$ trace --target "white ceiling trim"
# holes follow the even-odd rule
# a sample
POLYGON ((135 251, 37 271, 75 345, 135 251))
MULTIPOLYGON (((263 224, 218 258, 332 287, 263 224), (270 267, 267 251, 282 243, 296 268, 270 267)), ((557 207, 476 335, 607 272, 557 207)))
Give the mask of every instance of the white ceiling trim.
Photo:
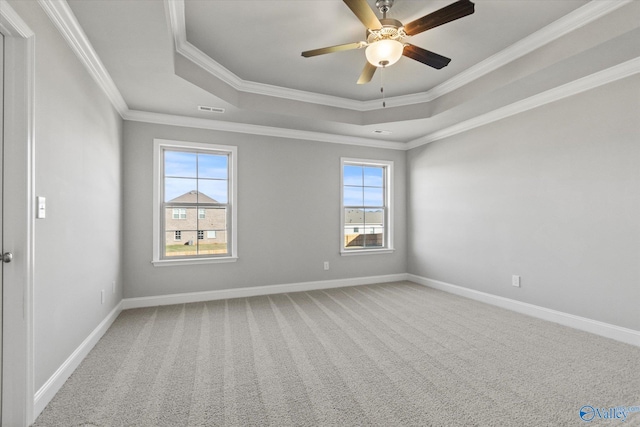
POLYGON ((245 81, 227 69, 212 58, 186 40, 185 8, 183 0, 165 0, 165 9, 168 15, 176 52, 180 54, 225 83, 229 85, 238 91, 318 104, 335 107, 362 111, 362 102, 339 97, 292 89, 250 81, 245 81))
MULTIPOLYGON (((426 92, 387 98, 387 102, 396 107, 428 102, 463 86, 557 39, 562 36, 583 26, 633 1, 634 0, 592 0, 592 1, 492 56, 426 92)), ((380 108, 379 100, 361 101, 243 80, 187 41, 186 36, 185 9, 184 0, 165 0, 165 7, 169 17, 176 51, 217 78, 240 91, 292 100, 360 111, 372 111, 380 108)))
MULTIPOLYGON (((44 10, 86 68, 105 93, 124 120, 189 127, 259 135, 392 149, 407 150, 475 128, 602 85, 640 72, 640 58, 637 58, 495 110, 405 143, 323 133, 196 118, 140 111, 129 109, 126 103, 65 0, 38 0, 44 10)), ((594 0, 571 14, 567 15, 534 35, 544 31, 555 32, 556 38, 604 15, 634 0, 594 0), (565 19, 574 22, 564 22, 564 28, 555 25, 565 19), (580 20, 575 17, 568 19, 573 15, 580 15, 580 20)), ((443 91, 437 97, 465 84, 462 73, 428 92, 443 91)), ((174 37, 178 34, 174 27, 179 24, 175 14, 168 14, 174 37)), ((533 49, 536 43, 524 39, 519 42, 524 44, 519 49, 533 49)), ((183 4, 183 0, 164 0, 168 11, 174 2, 183 4)), ((483 66, 485 74, 490 71, 489 66, 483 66)), ((541 35, 537 43, 543 43, 541 35)), ((496 63, 495 56, 490 58, 496 63)), ((546 43, 554 39, 550 38, 546 43)))
POLYGON ((407 150, 439 140, 521 113, 586 91, 631 76, 640 72, 640 57, 639 57, 573 81, 489 112, 411 141, 406 144, 407 150))
POLYGON ((0 3, 0 32, 5 35, 16 36, 23 38, 28 39, 34 36, 33 32, 29 27, 6 1, 2 0, 0 3))
POLYGON ((592 0, 592 1, 517 42, 494 55, 486 59, 427 92, 419 95, 430 96, 430 99, 424 99, 423 102, 435 99, 467 84, 539 48, 591 22, 600 18, 624 5, 632 2, 634 0, 592 0))
POLYGON ((133 110, 128 110, 124 116, 125 120, 193 128, 257 135, 291 139, 295 139, 370 147, 401 150, 406 150, 406 144, 402 142, 395 142, 317 132, 289 129, 250 124, 222 121, 165 114, 133 110))
POLYGON ((41 6, 67 42, 94 79, 102 89, 110 100, 115 109, 122 115, 129 109, 125 101, 102 62, 96 53, 66 1, 38 0, 41 6))
MULTIPOLYGON (((38 0, 52 22, 63 36, 71 48, 107 96, 122 118, 126 120, 224 131, 250 134, 335 143, 404 150, 404 143, 316 132, 295 130, 222 121, 140 111, 129 109, 125 101, 70 8, 66 0, 61 1, 49 0, 38 0)), ((178 23, 171 21, 172 27, 178 23)), ((168 6, 173 2, 169 1, 168 6)))

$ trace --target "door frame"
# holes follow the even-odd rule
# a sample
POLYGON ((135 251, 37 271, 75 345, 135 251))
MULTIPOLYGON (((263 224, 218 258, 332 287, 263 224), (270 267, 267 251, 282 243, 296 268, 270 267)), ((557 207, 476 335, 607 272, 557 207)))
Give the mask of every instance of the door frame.
POLYGON ((35 61, 35 35, 31 29, 5 0, 0 0, 0 30, 5 38, 5 92, 4 185, 3 194, 4 224, 11 224, 3 229, 4 250, 14 252, 14 261, 3 266, 3 332, 2 425, 13 426, 28 426, 34 421, 33 406, 34 400, 33 367, 33 288, 34 254, 34 117, 35 61), (11 177, 11 185, 9 188, 7 177, 11 177))

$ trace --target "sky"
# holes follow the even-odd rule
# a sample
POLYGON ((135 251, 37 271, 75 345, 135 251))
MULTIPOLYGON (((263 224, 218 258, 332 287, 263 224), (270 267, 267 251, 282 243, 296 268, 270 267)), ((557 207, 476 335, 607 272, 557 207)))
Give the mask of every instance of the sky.
POLYGON ((164 162, 165 186, 165 201, 169 201, 190 191, 196 190, 214 199, 220 203, 228 203, 228 155, 223 155, 170 151, 166 150, 164 162))
POLYGON ((357 165, 345 165, 343 172, 343 202, 344 206, 362 207, 366 206, 377 207, 384 206, 384 172, 382 167, 373 167, 357 165))

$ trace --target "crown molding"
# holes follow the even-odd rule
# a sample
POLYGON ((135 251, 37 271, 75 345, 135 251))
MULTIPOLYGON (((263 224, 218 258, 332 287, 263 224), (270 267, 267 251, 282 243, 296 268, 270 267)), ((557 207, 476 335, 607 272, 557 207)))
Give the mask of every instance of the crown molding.
POLYGON ((33 32, 30 28, 15 11, 5 0, 0 0, 0 29, 2 34, 10 36, 28 39, 34 36, 33 32))
POLYGON ((400 150, 405 150, 407 145, 403 142, 396 142, 318 132, 298 130, 241 123, 214 120, 134 110, 129 110, 122 116, 125 120, 149 123, 229 132, 283 138, 361 146, 400 150))
MULTIPOLYGON (((216 130, 231 132, 343 144, 404 150, 404 143, 341 135, 246 124, 139 111, 129 109, 125 101, 74 15, 66 1, 38 0, 41 6, 77 56, 108 97, 120 115, 125 120, 216 130)), ((195 48, 189 49, 189 45, 184 45, 190 58, 210 72, 222 72, 218 76, 237 89, 242 86, 242 81, 230 72, 220 71, 218 64, 195 48)), ((165 6, 169 16, 169 22, 174 36, 174 40, 178 45, 180 41, 176 34, 184 33, 184 4, 182 0, 166 0, 165 6)), ((22 22, 18 15, 14 13, 16 22, 22 22)), ((278 90, 272 89, 272 96, 278 90)), ((336 101, 343 99, 335 97, 336 101)))
MULTIPOLYGON (((295 101, 299 101, 317 104, 327 106, 362 111, 361 102, 344 98, 287 88, 256 82, 243 80, 228 70, 196 47, 187 41, 181 41, 175 51, 214 76, 232 87, 237 91, 272 97, 276 97, 295 101)), ((379 108, 379 100, 376 105, 375 109, 379 108)))
POLYGON ((128 106, 99 57, 95 51, 72 11, 66 1, 42 0, 38 0, 40 5, 57 28, 64 38, 94 79, 102 89, 110 100, 112 104, 121 116, 128 110, 128 106))
POLYGON ((321 94, 250 81, 243 80, 186 40, 186 27, 184 7, 184 0, 165 0, 165 9, 168 13, 171 30, 175 46, 175 51, 191 61, 212 75, 238 91, 280 98, 360 111, 362 111, 362 102, 340 97, 321 94))
MULTIPOLYGON (((41 6, 124 120, 189 127, 258 135, 401 150, 407 150, 466 131, 611 82, 640 72, 640 57, 511 104, 405 143, 308 131, 272 127, 130 110, 65 0, 37 0, 41 6)), ((594 0, 515 44, 427 92, 387 99, 396 106, 427 102, 452 91, 524 55, 633 1, 629 0, 594 0)), ((243 81, 186 41, 184 14, 184 0, 165 0, 165 6, 176 48, 181 45, 183 55, 238 90, 289 99, 363 111, 379 109, 379 100, 365 102, 243 81)), ((0 5, 4 11, 4 18, 24 37, 30 37, 33 33, 13 10, 4 9, 5 2, 0 0, 0 5)))
POLYGON ((640 56, 633 59, 546 91, 459 123, 411 141, 407 143, 406 148, 408 150, 470 130, 518 114, 586 91, 631 76, 640 72, 640 56))
MULTIPOLYGON (((425 92, 387 98, 387 102, 397 107, 429 102, 457 89, 593 21, 633 1, 634 0, 592 0, 592 1, 488 58, 462 72, 439 85, 425 92)), ((184 5, 184 0, 165 0, 165 5, 169 18, 176 51, 217 78, 239 91, 303 102, 318 104, 334 107, 349 109, 362 112, 380 109, 379 100, 361 101, 243 80, 187 41, 184 5)))
POLYGON ((425 93, 416 95, 422 95, 422 102, 427 102, 453 91, 535 50, 614 11, 623 6, 632 2, 634 0, 592 0, 592 1, 566 15, 534 33, 522 39, 508 47, 471 67, 425 93))

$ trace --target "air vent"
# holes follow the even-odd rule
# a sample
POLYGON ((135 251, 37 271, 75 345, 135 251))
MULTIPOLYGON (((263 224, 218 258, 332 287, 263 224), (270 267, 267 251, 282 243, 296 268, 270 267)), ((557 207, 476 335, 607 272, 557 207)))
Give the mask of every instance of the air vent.
POLYGON ((380 135, 388 135, 392 134, 392 132, 387 130, 374 130, 373 133, 380 135))
POLYGON ((224 108, 205 106, 198 106, 198 110, 201 111, 213 113, 224 113, 225 111, 225 109, 224 108))

